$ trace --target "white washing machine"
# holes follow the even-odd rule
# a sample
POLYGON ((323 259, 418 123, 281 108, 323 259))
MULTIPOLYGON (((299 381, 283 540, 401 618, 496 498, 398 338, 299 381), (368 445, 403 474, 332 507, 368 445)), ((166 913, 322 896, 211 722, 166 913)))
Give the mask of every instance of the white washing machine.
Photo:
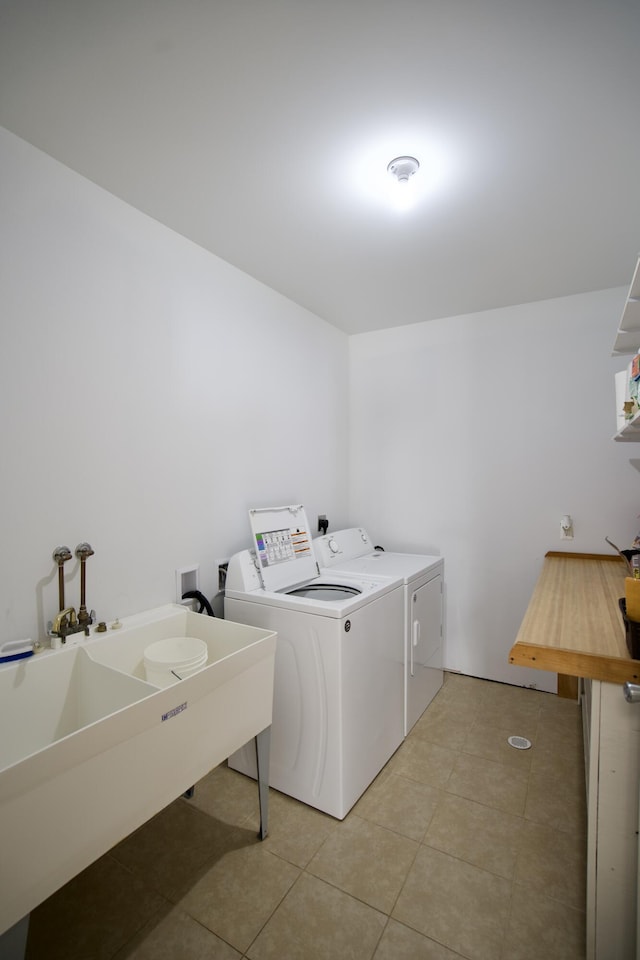
POLYGON ((397 553, 376 550, 364 528, 352 528, 325 535, 313 541, 316 556, 324 573, 340 575, 387 577, 395 581, 399 576, 403 581, 404 601, 403 622, 404 626, 405 674, 404 730, 406 736, 443 684, 443 614, 444 558, 437 556, 397 553))
MULTIPOLYGON (((302 505, 250 511, 254 548, 234 555, 229 562, 225 594, 225 619, 275 630, 277 634, 269 783, 272 787, 342 820, 403 740, 404 690, 403 584, 401 579, 350 574, 319 575, 306 516, 302 505)), ((256 777, 254 746, 250 743, 228 759, 233 769, 256 777)))

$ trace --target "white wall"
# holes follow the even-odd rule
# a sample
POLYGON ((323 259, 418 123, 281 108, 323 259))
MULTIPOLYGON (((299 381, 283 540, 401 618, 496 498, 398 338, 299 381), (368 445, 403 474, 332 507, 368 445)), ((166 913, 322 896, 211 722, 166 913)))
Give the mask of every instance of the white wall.
POLYGON ((351 338, 351 423, 350 514, 380 543, 391 548, 444 554, 447 589, 446 666, 469 674, 555 690, 552 676, 508 665, 508 655, 547 550, 572 549, 583 552, 612 552, 603 539, 607 535, 620 546, 629 546, 640 526, 640 482, 631 458, 639 456, 635 444, 612 443, 615 426, 614 372, 627 362, 610 356, 626 289, 615 289, 360 335, 351 338), (570 544, 559 540, 560 517, 567 512, 574 518, 575 540, 570 544))
MULTIPOLYGON (((248 507, 301 500, 311 519, 326 511, 333 527, 363 523, 388 548, 442 553, 446 559, 447 601, 446 666, 472 674, 549 688, 553 678, 509 666, 506 659, 546 551, 571 546, 578 551, 606 551, 605 534, 623 546, 640 530, 635 445, 614 444, 613 372, 626 364, 609 356, 626 289, 618 289, 350 337, 135 210, 0 128, 0 641, 38 635, 57 610, 57 579, 51 551, 88 540, 97 552, 88 562, 88 601, 103 619, 124 615, 175 598, 175 568, 199 562, 203 592, 215 593, 215 561, 248 544, 248 507), (574 517, 576 538, 569 546, 559 541, 559 519, 566 512, 574 517)), ((67 601, 78 605, 78 574, 76 561, 68 564, 67 601)))
MULTIPOLYGON (((201 588, 210 597, 216 588, 216 561, 249 544, 248 507, 303 501, 311 518, 324 511, 338 524, 347 523, 347 337, 333 327, 103 191, 8 132, 0 129, 0 436, 0 642, 39 635, 57 610, 57 577, 51 553, 57 545, 90 541, 96 553, 87 563, 88 601, 102 619, 121 616, 175 599, 175 569, 195 562, 201 566, 201 588)), ((78 606, 79 581, 76 560, 68 564, 67 602, 78 606)))

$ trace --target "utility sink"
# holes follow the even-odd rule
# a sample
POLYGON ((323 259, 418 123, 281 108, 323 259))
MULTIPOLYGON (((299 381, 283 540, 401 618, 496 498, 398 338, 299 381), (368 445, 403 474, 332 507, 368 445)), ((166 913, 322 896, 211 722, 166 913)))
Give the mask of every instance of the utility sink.
MULTIPOLYGON (((20 667, 0 670, 0 728, 4 733, 0 746, 0 772, 53 745, 74 733, 99 721, 156 692, 156 688, 133 677, 118 673, 94 661, 85 648, 77 647, 60 656, 38 657, 20 667)), ((51 755, 65 753, 65 747, 61 744, 51 755)))
MULTIPOLYGON (((45 898, 185 791, 254 736, 262 747, 262 766, 268 765, 268 732, 271 724, 276 633, 194 613, 179 605, 169 605, 124 619, 120 627, 79 639, 76 646, 56 651, 48 651, 0 668, 0 934, 9 929, 45 898), (144 649, 155 640, 183 636, 197 637, 207 643, 208 663, 198 672, 163 689, 145 680, 144 649)), ((261 803, 266 800, 267 770, 261 782, 261 803)))

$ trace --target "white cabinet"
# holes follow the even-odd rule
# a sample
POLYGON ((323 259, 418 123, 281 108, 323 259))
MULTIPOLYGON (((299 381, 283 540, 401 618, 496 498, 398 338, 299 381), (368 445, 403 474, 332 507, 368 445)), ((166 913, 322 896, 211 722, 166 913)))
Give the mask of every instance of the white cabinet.
POLYGON ((638 793, 640 777, 640 705, 625 702, 622 685, 596 680, 584 680, 582 707, 585 726, 585 756, 587 775, 588 833, 587 854, 587 960, 632 960, 636 955, 636 918, 638 863, 638 793))
MULTIPOLYGON (((582 699, 588 817, 587 868, 587 960, 630 960, 640 956, 640 945, 637 941, 639 792, 640 786, 640 705, 625 702, 622 685, 596 680, 584 680, 582 699)), ((634 354, 640 350, 640 262, 639 258, 620 322, 613 350, 613 356, 634 354)), ((614 440, 640 443, 640 412, 620 426, 614 440)), ((629 369, 616 376, 616 404, 619 417, 625 390, 628 398, 629 369)))

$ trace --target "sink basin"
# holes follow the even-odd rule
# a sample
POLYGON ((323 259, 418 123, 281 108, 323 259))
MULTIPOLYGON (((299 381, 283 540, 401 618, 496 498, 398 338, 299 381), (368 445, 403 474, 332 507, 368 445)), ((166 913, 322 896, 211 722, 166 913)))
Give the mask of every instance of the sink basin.
POLYGON ((0 744, 0 771, 131 704, 155 692, 155 687, 132 677, 117 673, 95 662, 84 648, 76 647, 63 655, 37 658, 13 670, 6 669, 0 670, 0 727, 5 733, 0 744))
MULTIPOLYGON (((198 614, 177 605, 170 605, 157 610, 158 618, 153 620, 153 613, 128 618, 119 630, 111 630, 106 634, 94 634, 94 639, 86 648, 94 661, 145 682, 144 651, 152 642, 179 636, 196 637, 204 642, 208 649, 208 665, 217 664, 219 670, 226 659, 253 645, 257 638, 253 633, 247 634, 243 625, 198 614)), ((264 635, 265 631, 260 631, 259 635, 264 635)))
POLYGON ((44 653, 0 668, 0 846, 0 934, 12 927, 35 906, 182 793, 242 745, 271 727, 276 633, 193 613, 180 605, 169 605, 124 619, 120 629, 80 639, 76 647, 44 653), (196 673, 163 689, 145 681, 144 649, 155 640, 179 636, 198 636, 209 650, 208 664, 196 673))

